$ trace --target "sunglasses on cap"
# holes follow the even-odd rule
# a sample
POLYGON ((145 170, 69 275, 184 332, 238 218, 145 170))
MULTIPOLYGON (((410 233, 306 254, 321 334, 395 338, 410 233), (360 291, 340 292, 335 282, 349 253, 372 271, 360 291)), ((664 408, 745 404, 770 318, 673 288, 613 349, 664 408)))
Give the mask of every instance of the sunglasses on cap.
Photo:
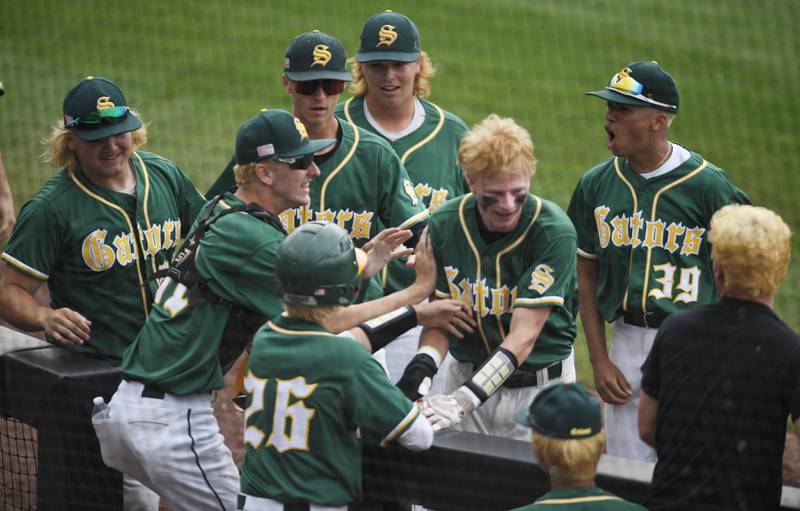
POLYGON ((342 93, 344 89, 345 83, 344 81, 329 79, 316 79, 318 80, 300 81, 295 81, 295 91, 300 94, 309 96, 315 94, 319 87, 321 87, 326 95, 337 95, 342 93))
POLYGON ((654 100, 642 94, 644 87, 642 84, 629 75, 626 69, 614 75, 606 88, 622 94, 654 105, 672 109, 676 109, 676 106, 654 100))
POLYGON ((310 166, 313 161, 314 153, 308 154, 299 157, 291 158, 284 158, 278 157, 274 158, 274 160, 281 163, 286 164, 293 170, 306 170, 310 166))
POLYGON ((90 113, 82 117, 72 117, 65 114, 64 118, 66 128, 81 127, 96 127, 103 124, 112 124, 126 117, 130 109, 126 106, 117 106, 109 108, 101 109, 90 113))

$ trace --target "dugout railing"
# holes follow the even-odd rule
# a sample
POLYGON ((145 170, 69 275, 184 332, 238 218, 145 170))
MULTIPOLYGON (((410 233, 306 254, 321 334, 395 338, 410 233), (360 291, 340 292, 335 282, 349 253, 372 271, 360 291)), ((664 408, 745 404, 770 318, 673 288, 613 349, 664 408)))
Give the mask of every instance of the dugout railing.
MULTIPOLYGON (((4 427, 0 428, 0 508, 7 510, 50 509, 121 509, 121 476, 103 465, 88 415, 93 395, 103 395, 108 400, 116 387, 120 372, 102 361, 87 359, 0 326, 0 420, 4 427), (23 435, 19 431, 34 431, 23 435)), ((411 452, 396 446, 385 448, 366 446, 363 455, 363 481, 365 500, 372 502, 419 503, 430 509, 477 511, 509 509, 532 501, 548 490, 548 477, 535 461, 529 443, 462 432, 445 431, 438 434, 433 448, 425 452, 411 452)), ((654 464, 603 456, 598 467, 597 485, 632 501, 643 502, 654 464)), ((800 509, 800 488, 783 486, 781 509, 800 509)))

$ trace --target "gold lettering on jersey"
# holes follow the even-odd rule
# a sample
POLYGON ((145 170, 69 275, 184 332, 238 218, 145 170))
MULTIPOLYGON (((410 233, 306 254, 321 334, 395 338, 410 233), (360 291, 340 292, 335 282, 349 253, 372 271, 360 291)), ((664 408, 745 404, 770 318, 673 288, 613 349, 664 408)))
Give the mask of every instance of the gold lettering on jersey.
POLYGON ((353 239, 368 239, 370 236, 372 212, 368 212, 355 213, 350 234, 353 239))
POLYGON ((391 46, 395 42, 398 37, 398 35, 393 25, 385 24, 380 29, 378 35, 378 41, 377 46, 391 46))
POLYGON ((301 137, 301 140, 309 139, 308 138, 307 130, 304 124, 299 119, 295 117, 293 120, 296 128, 301 137))
MULTIPOLYGON (((84 238, 81 248, 82 257, 86 265, 94 271, 106 271, 116 263, 125 267, 139 258, 138 250, 133 233, 118 233, 110 243, 106 245, 107 229, 97 229, 84 238)), ((145 253, 145 258, 154 257, 160 252, 177 246, 180 241, 179 237, 181 224, 180 220, 166 220, 162 223, 152 224, 148 230, 139 229, 139 241, 145 253)))
POLYGON ((437 189, 433 191, 431 199, 429 206, 429 210, 432 212, 442 205, 447 201, 448 194, 448 190, 444 189, 437 189))
POLYGON ((493 288, 487 285, 486 278, 474 283, 465 277, 457 281, 459 270, 452 266, 445 266, 444 270, 450 294, 450 298, 464 303, 482 317, 489 315, 499 317, 511 311, 517 295, 516 286, 510 289, 505 285, 499 288, 493 288))
POLYGON ((681 223, 676 224, 671 222, 667 228, 667 240, 663 248, 673 254, 679 247, 677 243, 677 237, 685 233, 685 226, 681 223))
POLYGON ((112 267, 115 262, 115 256, 114 251, 110 246, 105 244, 105 240, 107 235, 107 230, 103 229, 98 229, 86 236, 82 244, 82 256, 85 263, 92 270, 98 272, 107 270, 112 267))
POLYGON ((344 209, 346 210, 341 210, 337 212, 336 217, 336 221, 337 225, 344 229, 346 229, 347 222, 351 220, 354 216, 353 212, 348 209, 344 209))
POLYGON ((412 204, 416 206, 419 202, 416 192, 412 183, 408 180, 403 180, 403 189, 406 194, 411 200, 412 204))
POLYGON ((373 212, 363 211, 360 213, 356 213, 348 209, 340 210, 333 210, 327 209, 321 212, 313 210, 307 206, 295 208, 291 208, 282 212, 278 215, 284 227, 288 233, 292 232, 298 227, 307 223, 313 219, 329 222, 335 222, 341 227, 347 231, 353 239, 369 239, 371 236, 373 212))
POLYGON ((654 221, 647 221, 646 224, 644 246, 648 248, 659 247, 663 246, 664 233, 666 226, 665 222, 659 220, 654 221))
POLYGON ((618 216, 611 220, 611 224, 613 228, 611 236, 611 242, 616 246, 627 246, 629 243, 629 229, 628 218, 624 216, 618 216))
POLYGON ((111 101, 109 96, 102 96, 97 99, 96 106, 96 110, 103 110, 115 107, 115 103, 111 101))
POLYGON ((598 206, 594 211, 594 215, 597 228, 599 243, 604 248, 608 246, 610 235, 610 230, 608 225, 605 221, 605 219, 611 210, 606 206, 598 206))
POLYGON ((417 196, 421 201, 426 197, 432 193, 432 188, 429 184, 425 183, 417 183, 414 188, 417 196))
POLYGON ((554 269, 548 265, 544 264, 538 264, 531 275, 531 284, 528 288, 542 294, 555 282, 555 278, 553 275, 554 269))
POLYGON ((161 225, 154 224, 148 229, 143 231, 145 240, 145 252, 146 256, 154 256, 161 248, 161 225))
POLYGON ((334 212, 329 209, 324 210, 326 211, 319 211, 315 212, 316 220, 328 223, 332 223, 334 219, 334 212))
POLYGON ((639 233, 643 224, 642 216, 641 211, 637 211, 630 220, 631 234, 631 243, 633 247, 637 247, 641 244, 641 240, 639 238, 639 233))
POLYGON ((609 242, 618 247, 630 246, 635 247, 641 246, 648 249, 661 248, 670 253, 677 253, 680 249, 680 256, 699 255, 706 229, 702 227, 688 227, 679 222, 668 223, 660 218, 644 221, 641 210, 629 217, 624 214, 617 215, 609 222, 605 221, 611 210, 608 206, 602 205, 595 208, 594 213, 598 236, 598 241, 603 248, 607 247, 609 242))
POLYGON ((332 54, 329 50, 329 46, 323 44, 319 44, 314 47, 312 52, 313 60, 311 67, 316 66, 320 66, 324 67, 328 64, 332 57, 332 54))
POLYGON ((681 255, 697 255, 699 251, 705 229, 698 227, 686 229, 682 248, 681 249, 681 255))
POLYGON ((133 240, 130 233, 120 234, 115 237, 112 243, 116 250, 116 259, 119 264, 123 266, 126 266, 131 263, 136 259, 135 254, 135 248, 133 245, 133 240))

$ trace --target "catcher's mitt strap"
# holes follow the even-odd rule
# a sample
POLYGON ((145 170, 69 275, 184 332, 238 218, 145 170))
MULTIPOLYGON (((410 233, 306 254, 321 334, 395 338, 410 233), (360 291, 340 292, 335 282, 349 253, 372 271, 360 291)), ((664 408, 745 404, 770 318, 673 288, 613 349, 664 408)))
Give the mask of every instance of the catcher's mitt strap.
POLYGON ((485 402, 503 383, 507 379, 513 374, 517 367, 517 361, 515 355, 510 351, 502 347, 498 347, 468 381, 463 384, 479 398, 481 402, 485 402))
POLYGON ((359 327, 363 330, 370 342, 373 352, 382 348, 390 342, 417 325, 417 316, 415 311, 412 306, 406 305, 360 324, 359 327))

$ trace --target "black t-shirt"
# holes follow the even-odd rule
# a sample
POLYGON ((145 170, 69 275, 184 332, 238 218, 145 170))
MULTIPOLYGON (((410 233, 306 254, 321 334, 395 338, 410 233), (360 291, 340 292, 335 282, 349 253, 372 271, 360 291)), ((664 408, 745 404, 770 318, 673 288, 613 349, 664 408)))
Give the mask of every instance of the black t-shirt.
POLYGON ((664 322, 657 335, 652 350, 643 366, 642 389, 658 402, 655 442, 658 458, 647 504, 650 510, 730 509, 760 510, 779 508, 782 482, 782 459, 788 414, 796 421, 800 416, 800 337, 782 322, 769 307, 756 302, 724 298, 716 303, 673 314, 664 322))

